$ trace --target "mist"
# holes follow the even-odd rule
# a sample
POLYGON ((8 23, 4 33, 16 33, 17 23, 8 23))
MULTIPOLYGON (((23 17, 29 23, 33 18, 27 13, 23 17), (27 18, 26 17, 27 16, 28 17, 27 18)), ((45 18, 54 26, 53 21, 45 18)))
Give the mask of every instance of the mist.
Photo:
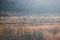
MULTIPOLYGON (((14 15, 53 15, 51 14, 56 15, 58 15, 56 14, 60 15, 60 0, 0 0, 0 11, 10 12, 15 12, 14 15)), ((11 13, 11 14, 12 14, 13 13, 11 13)))

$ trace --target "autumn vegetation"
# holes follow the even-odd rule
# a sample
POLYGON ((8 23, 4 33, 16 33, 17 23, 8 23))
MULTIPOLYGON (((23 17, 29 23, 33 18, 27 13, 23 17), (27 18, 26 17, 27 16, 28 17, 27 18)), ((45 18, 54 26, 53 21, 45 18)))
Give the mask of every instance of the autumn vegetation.
POLYGON ((12 17, 6 16, 8 17, 0 17, 0 40, 60 40, 60 17, 58 16, 54 16, 50 17, 50 16, 36 17, 22 16, 23 17, 11 16, 12 17))

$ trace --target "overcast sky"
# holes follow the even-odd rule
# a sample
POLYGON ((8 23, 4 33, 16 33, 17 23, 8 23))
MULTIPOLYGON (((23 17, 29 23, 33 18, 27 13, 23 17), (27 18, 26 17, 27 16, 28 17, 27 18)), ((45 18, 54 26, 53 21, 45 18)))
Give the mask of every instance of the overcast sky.
POLYGON ((31 14, 35 15, 35 14, 39 15, 38 14, 44 15, 49 14, 54 14, 52 15, 56 14, 60 14, 60 0, 0 0, 0 11, 4 11, 13 12, 17 12, 18 15, 24 14, 25 15, 29 14, 27 15, 31 14))

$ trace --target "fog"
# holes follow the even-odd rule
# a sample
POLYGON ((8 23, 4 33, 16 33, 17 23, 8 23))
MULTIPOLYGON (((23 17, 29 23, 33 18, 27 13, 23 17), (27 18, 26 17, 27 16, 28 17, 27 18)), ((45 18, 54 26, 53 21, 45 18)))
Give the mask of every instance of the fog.
POLYGON ((53 15, 51 14, 56 15, 56 14, 60 15, 60 0, 0 0, 0 11, 15 12, 17 12, 13 14, 18 15, 22 15, 20 14, 25 15, 40 15, 38 14, 43 15, 48 15, 46 14, 51 15, 53 15))

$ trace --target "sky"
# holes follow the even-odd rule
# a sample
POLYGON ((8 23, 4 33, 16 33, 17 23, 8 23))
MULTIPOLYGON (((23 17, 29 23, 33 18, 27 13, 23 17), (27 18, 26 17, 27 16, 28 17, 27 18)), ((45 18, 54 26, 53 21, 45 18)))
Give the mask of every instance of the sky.
POLYGON ((13 12, 17 12, 14 14, 18 15, 22 15, 20 14, 25 15, 40 15, 38 14, 43 15, 48 15, 46 14, 51 15, 53 14, 54 16, 55 14, 58 15, 56 14, 60 15, 60 0, 0 0, 0 11, 13 12))

